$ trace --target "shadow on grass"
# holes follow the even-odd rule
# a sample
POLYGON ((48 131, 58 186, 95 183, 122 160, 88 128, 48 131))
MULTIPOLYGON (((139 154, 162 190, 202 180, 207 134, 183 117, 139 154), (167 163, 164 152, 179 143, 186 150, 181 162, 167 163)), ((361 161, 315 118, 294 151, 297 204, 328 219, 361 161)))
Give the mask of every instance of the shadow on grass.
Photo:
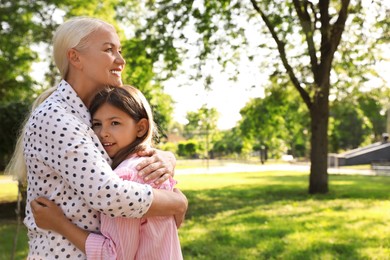
MULTIPOLYGON (((212 189, 197 191, 186 190, 185 193, 190 203, 190 207, 186 218, 214 215, 222 211, 239 209, 244 206, 257 205, 267 205, 279 201, 288 201, 292 202, 312 200, 316 200, 320 201, 324 200, 341 199, 346 198, 360 200, 386 200, 390 199, 390 194, 387 189, 390 185, 390 178, 377 176, 330 176, 330 192, 326 194, 309 195, 307 191, 307 181, 301 176, 262 177, 257 177, 261 179, 267 178, 266 183, 274 183, 271 185, 255 184, 242 186, 236 185, 225 187, 221 189, 212 189)), ((344 208, 336 206, 334 209, 344 210, 344 208)), ((251 179, 256 178, 251 175, 251 179)))
MULTIPOLYGON (((196 238, 183 243, 183 252, 187 259, 342 259, 367 259, 360 251, 366 246, 367 238, 361 229, 370 230, 381 225, 386 225, 386 221, 369 222, 363 215, 352 219, 347 212, 352 211, 363 211, 373 201, 390 200, 388 189, 390 182, 390 178, 381 176, 330 176, 330 193, 321 195, 309 195, 307 191, 308 176, 285 175, 281 176, 264 176, 249 175, 241 177, 250 179, 254 184, 246 185, 232 185, 217 189, 195 190, 185 190, 190 206, 187 214, 188 230, 204 228, 196 238), (349 229, 349 226, 359 226, 359 229, 349 229), (314 233, 318 232, 318 238, 314 233)), ((374 249, 379 244, 379 239, 373 238, 374 249)), ((193 235, 185 231, 182 236, 193 235)))

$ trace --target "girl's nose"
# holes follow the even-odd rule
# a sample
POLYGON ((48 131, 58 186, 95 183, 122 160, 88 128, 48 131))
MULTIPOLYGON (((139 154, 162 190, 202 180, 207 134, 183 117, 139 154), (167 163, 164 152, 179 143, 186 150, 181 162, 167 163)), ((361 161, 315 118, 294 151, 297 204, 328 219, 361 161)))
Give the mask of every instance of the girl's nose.
POLYGON ((107 129, 102 128, 99 134, 101 138, 104 138, 109 137, 109 131, 105 130, 107 129))

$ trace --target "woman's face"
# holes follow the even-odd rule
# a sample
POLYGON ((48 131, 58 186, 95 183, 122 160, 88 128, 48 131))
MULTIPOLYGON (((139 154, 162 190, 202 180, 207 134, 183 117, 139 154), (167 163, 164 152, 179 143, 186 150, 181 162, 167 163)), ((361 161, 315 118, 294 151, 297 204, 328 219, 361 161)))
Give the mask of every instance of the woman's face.
POLYGON ((81 62, 82 74, 86 76, 82 79, 84 84, 92 84, 99 88, 103 85, 120 86, 122 83, 121 74, 125 66, 125 62, 121 54, 121 47, 119 38, 114 28, 107 26, 103 26, 103 27, 90 35, 87 39, 87 45, 88 47, 81 51, 79 57, 81 62))

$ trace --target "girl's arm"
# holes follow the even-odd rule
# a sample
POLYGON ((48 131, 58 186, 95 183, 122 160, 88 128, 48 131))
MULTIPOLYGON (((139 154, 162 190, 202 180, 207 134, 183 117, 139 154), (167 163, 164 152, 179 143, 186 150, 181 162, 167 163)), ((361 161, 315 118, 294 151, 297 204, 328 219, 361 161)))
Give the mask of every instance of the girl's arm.
POLYGON ((58 206, 52 201, 42 197, 32 200, 30 204, 35 221, 36 225, 40 228, 54 231, 62 235, 72 243, 83 252, 86 253, 85 247, 85 243, 89 234, 89 232, 77 226, 67 219, 60 207, 58 206))
MULTIPOLYGON (((50 200, 43 197, 38 197, 30 203, 35 222, 38 227, 43 229, 55 231, 63 236, 71 242, 78 248, 86 254, 86 242, 90 233, 74 224, 69 220, 66 217, 60 207, 50 200)), ((179 227, 183 222, 188 206, 188 202, 186 197, 179 189, 175 188, 174 192, 163 190, 153 189, 154 197, 152 204, 145 216, 169 216, 174 215, 177 227, 179 227)), ((101 236, 99 243, 108 248, 101 248, 101 252, 109 252, 108 254, 112 256, 115 255, 115 249, 111 243, 103 241, 109 239, 101 236)), ((98 255, 102 255, 104 253, 97 253, 98 255)))

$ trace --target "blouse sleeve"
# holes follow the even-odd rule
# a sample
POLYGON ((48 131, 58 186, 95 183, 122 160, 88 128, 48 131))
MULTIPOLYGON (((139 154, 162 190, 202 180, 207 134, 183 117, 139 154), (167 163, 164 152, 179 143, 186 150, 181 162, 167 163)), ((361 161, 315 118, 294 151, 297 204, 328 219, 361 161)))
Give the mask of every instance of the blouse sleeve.
MULTIPOLYGON (((76 194, 83 198, 90 207, 112 217, 121 217, 140 218, 146 213, 150 206, 153 198, 153 193, 150 185, 140 184, 131 181, 121 180, 112 170, 105 157, 106 154, 98 139, 91 128, 82 122, 75 116, 60 108, 51 106, 44 110, 36 111, 30 119, 27 130, 25 134, 25 155, 27 160, 32 160, 44 165, 52 170, 49 174, 58 174, 58 178, 62 178, 76 194)), ((33 164, 29 163, 29 171, 34 171, 33 164)))

